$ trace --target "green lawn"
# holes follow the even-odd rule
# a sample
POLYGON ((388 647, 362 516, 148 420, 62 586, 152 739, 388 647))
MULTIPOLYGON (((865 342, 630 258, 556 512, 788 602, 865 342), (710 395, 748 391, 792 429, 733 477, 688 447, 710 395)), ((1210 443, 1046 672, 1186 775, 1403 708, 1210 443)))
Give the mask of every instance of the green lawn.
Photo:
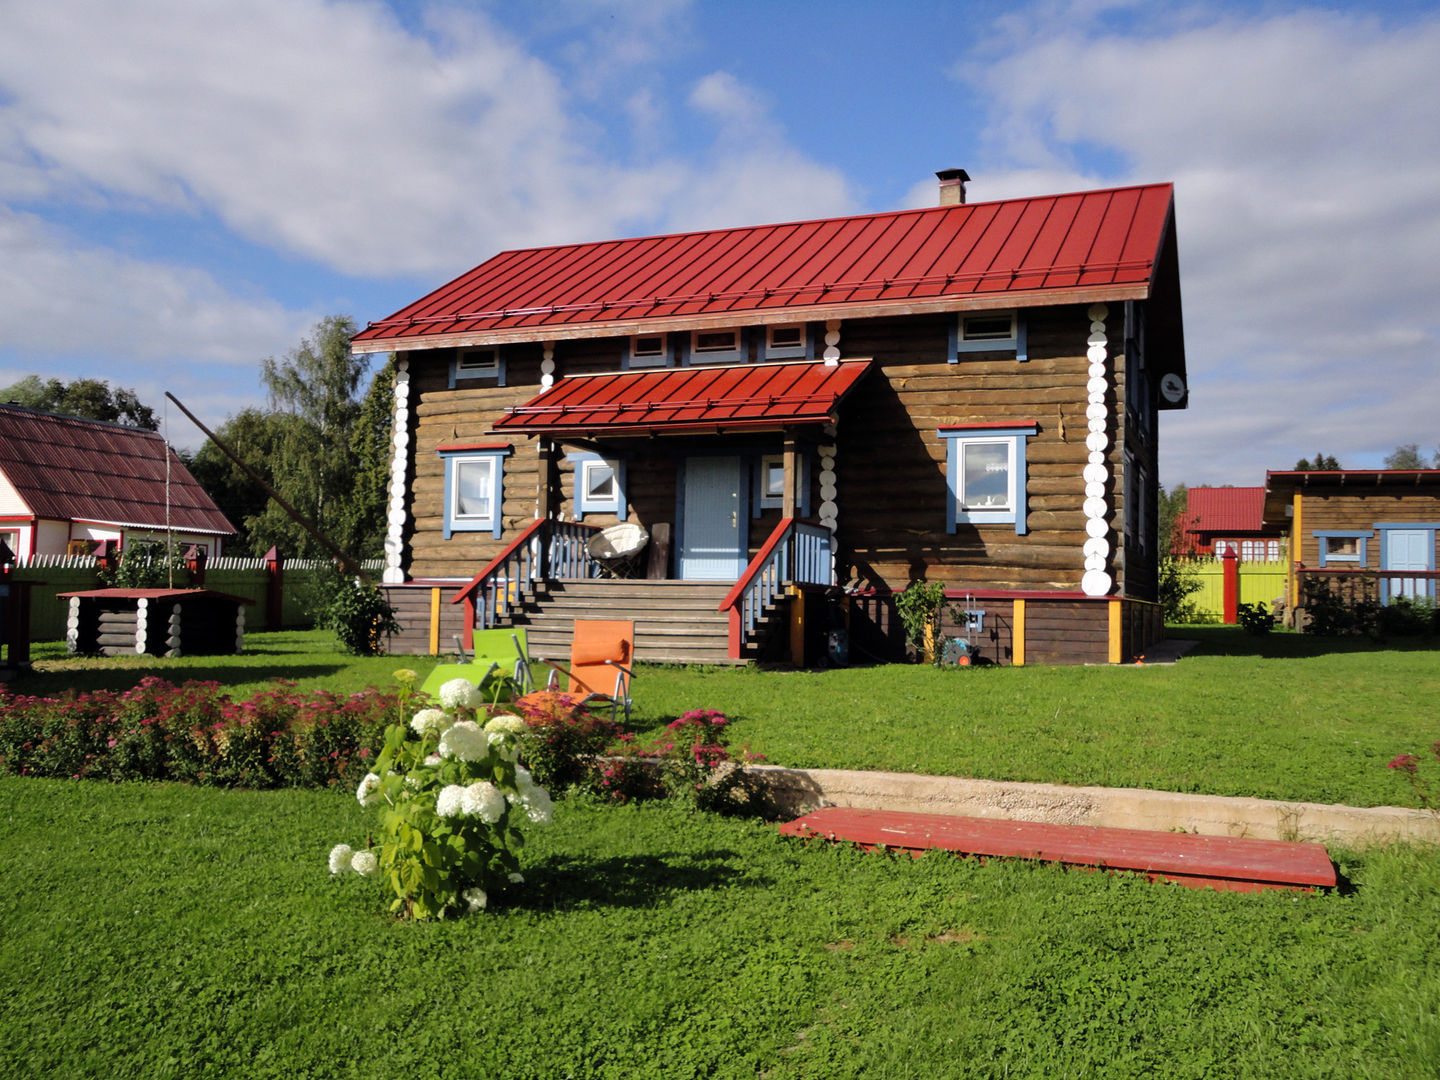
POLYGON ((771 825, 689 813, 665 803, 615 809, 562 803, 552 829, 531 833, 523 892, 479 917, 426 926, 389 922, 373 881, 328 878, 324 857, 335 841, 358 842, 373 821, 345 792, 242 791, 0 778, 0 1070, 12 1077, 201 1077, 714 1078, 1073 1077, 1434 1078, 1440 1055, 1440 855, 1400 847, 1338 857, 1352 887, 1329 895, 1215 893, 1024 863, 876 855, 780 838, 771 825))
MULTIPOLYGON (((694 707, 717 708, 736 720, 732 737, 775 764, 1115 786, 1363 805, 1412 805, 1411 792, 1386 765, 1397 753, 1423 750, 1440 737, 1440 651, 1433 640, 1380 646, 1278 633, 1256 638, 1233 628, 1187 627, 1172 632, 1202 638, 1201 649, 1174 666, 938 669, 909 665, 798 672, 748 669, 641 666, 635 685, 638 728, 650 734, 666 721, 694 707)), ((39 650, 41 672, 16 687, 33 694, 130 685, 145 675, 219 680, 237 699, 255 693, 278 675, 307 688, 350 690, 389 683, 394 669, 407 665, 425 675, 434 660, 419 657, 359 659, 337 653, 328 634, 249 634, 245 656, 67 661, 56 645, 39 650)))

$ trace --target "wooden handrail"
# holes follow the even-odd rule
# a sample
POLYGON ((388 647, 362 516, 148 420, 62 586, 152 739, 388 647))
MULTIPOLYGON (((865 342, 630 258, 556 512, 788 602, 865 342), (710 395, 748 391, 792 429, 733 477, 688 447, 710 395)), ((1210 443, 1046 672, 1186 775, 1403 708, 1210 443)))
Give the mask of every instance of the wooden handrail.
POLYGON ((798 520, 792 517, 782 518, 763 545, 752 559, 735 585, 726 595, 716 610, 723 612, 731 609, 750 586, 755 577, 760 573, 774 548, 781 542, 798 520))
POLYGON ((549 519, 540 518, 534 520, 508 545, 489 563, 451 598, 450 603, 459 603, 466 599, 488 577, 507 561, 515 551, 528 541, 533 535, 547 524, 549 519))

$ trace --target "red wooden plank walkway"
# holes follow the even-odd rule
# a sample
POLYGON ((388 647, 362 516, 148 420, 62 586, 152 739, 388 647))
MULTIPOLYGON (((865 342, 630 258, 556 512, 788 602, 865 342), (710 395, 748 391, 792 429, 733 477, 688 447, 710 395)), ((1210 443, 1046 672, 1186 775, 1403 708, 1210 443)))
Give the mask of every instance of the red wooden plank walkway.
POLYGON ((867 848, 885 847, 919 852, 935 848, 967 855, 1020 858, 1142 873, 1152 880, 1166 880, 1188 886, 1240 891, 1286 888, 1334 887, 1337 883, 1335 868, 1322 844, 1197 835, 1117 828, 1043 823, 838 807, 823 808, 780 826, 782 835, 853 842, 867 848))

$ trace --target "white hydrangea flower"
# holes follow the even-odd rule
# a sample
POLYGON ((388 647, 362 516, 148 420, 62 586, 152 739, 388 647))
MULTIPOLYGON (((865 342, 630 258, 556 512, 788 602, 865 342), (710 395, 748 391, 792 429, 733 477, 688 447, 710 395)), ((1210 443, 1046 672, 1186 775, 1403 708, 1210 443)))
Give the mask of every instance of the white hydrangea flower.
POLYGON ((482 698, 477 688, 466 678, 457 678, 446 682, 440 687, 439 696, 442 707, 451 711, 476 709, 482 702, 482 698))
POLYGON ((441 756, 438 753, 427 756, 424 760, 423 764, 427 766, 438 766, 443 760, 441 756))
POLYGON ((460 721, 448 729, 442 736, 438 748, 441 755, 469 762, 482 760, 489 752, 490 737, 475 721, 460 721))
POLYGON ((508 875, 508 879, 511 884, 524 884, 524 875, 518 872, 513 872, 508 875))
POLYGON ((547 791, 540 787, 532 785, 523 795, 522 800, 527 816, 531 822, 541 826, 547 826, 551 824, 553 817, 553 803, 547 791))
POLYGON ((352 869, 362 876, 369 877, 378 873, 378 859, 373 851, 363 850, 354 853, 350 864, 352 869))
POLYGON ((477 887, 473 887, 462 891, 462 897, 467 905, 468 910, 472 912, 483 910, 486 906, 488 898, 484 890, 477 887))
POLYGON ((342 874, 351 864, 352 850, 350 846, 342 843, 335 846, 329 854, 329 868, 332 875, 342 874))
POLYGON ((412 730, 422 737, 432 733, 441 734, 451 725, 452 719, 447 713, 439 709, 431 708, 425 708, 416 713, 411 722, 412 730))
POLYGON ((529 726, 522 718, 511 714, 502 714, 494 717, 485 724, 485 730, 493 734, 508 734, 523 735, 529 731, 529 726))
POLYGON ((529 790, 535 787, 533 776, 525 767, 521 766, 516 769, 516 784, 518 789, 522 795, 529 790))
POLYGON ((460 785, 448 785, 438 794, 436 811, 440 817, 452 817, 459 816, 464 813, 464 800, 466 789, 460 785))
POLYGON ((506 808, 506 801, 502 792, 492 783, 485 781, 479 781, 466 788, 462 806, 465 814, 479 817, 488 824, 493 824, 499 821, 506 808))
POLYGON ((362 780, 357 789, 357 798, 361 805, 367 807, 373 806, 380 801, 381 796, 379 791, 381 780, 377 774, 370 772, 362 780))

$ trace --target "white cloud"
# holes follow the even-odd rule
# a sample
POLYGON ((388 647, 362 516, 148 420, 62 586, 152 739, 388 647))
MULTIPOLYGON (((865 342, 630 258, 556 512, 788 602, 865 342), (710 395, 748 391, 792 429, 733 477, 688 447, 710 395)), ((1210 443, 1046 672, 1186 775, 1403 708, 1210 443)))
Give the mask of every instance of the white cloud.
MULTIPOLYGON (((603 135, 582 118, 558 73, 477 11, 438 7, 427 12, 425 34, 408 34, 380 4, 258 0, 242 5, 197 4, 190 0, 147 0, 143 7, 54 0, 10 11, 0 54, 0 195, 33 200, 42 188, 57 198, 83 189, 91 198, 216 214, 233 231, 254 242, 304 256, 356 275, 433 274, 463 267, 498 248, 610 236, 625 230, 698 220, 689 183, 708 179, 671 160, 627 169, 606 157, 603 135)), ((807 161, 772 131, 774 193, 751 192, 741 205, 719 198, 713 211, 792 213, 801 187, 818 213, 833 209, 838 176, 807 161)), ((606 40, 632 42, 612 63, 637 63, 654 55, 650 37, 615 29, 606 40)), ((718 139, 737 129, 767 128, 764 116, 723 117, 718 139)), ((660 25, 673 5, 659 3, 625 27, 660 25)), ((726 155, 732 178, 749 170, 726 155)))
POLYGON ((1191 390, 1191 414, 1167 419, 1165 438, 1166 481, 1256 482, 1256 475, 1322 449, 1355 466, 1372 465, 1398 442, 1437 440, 1434 402, 1440 399, 1440 368, 1433 363, 1440 327, 1434 299, 1440 292, 1440 52, 1440 20, 1432 16, 1392 27, 1368 18, 1313 11, 1263 18, 1199 17, 1193 7, 1181 26, 1120 34, 1034 20, 1031 35, 1013 34, 1010 51, 986 66, 969 62, 960 73, 986 90, 997 110, 986 137, 994 153, 1014 170, 996 185, 972 184, 974 197, 1012 194, 1019 178, 1030 192, 1096 184, 1085 163, 1118 155, 1124 175, 1108 181, 1175 180, 1191 390))

